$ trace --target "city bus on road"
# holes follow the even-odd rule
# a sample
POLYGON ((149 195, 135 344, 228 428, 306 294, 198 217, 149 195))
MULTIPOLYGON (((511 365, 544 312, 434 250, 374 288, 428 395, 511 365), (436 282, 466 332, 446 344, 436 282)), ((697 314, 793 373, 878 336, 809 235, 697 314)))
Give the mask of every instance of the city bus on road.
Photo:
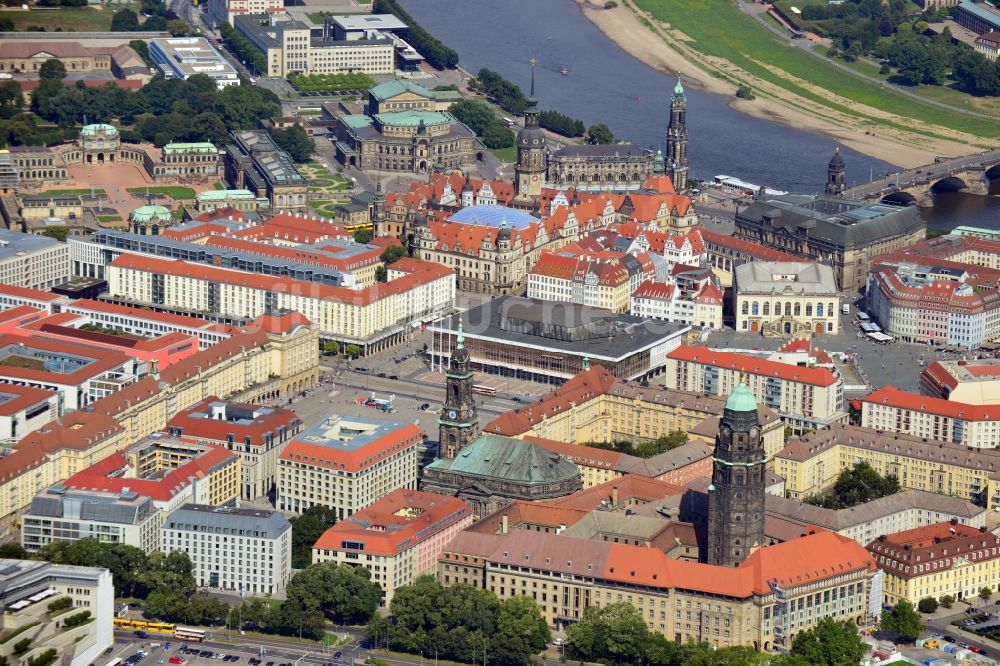
POLYGON ((206 637, 206 630, 180 626, 177 626, 174 632, 174 639, 190 642, 204 642, 206 637))
POLYGON ((498 389, 485 385, 473 385, 472 390, 473 394, 481 395, 489 397, 495 397, 498 389))

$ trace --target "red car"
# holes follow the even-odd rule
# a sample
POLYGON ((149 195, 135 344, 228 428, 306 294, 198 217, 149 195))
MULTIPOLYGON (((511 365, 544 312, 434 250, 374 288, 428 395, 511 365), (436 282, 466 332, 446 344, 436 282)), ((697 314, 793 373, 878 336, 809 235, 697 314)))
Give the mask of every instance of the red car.
POLYGON ((172 664, 182 664, 186 663, 184 659, 178 656, 171 656, 168 661, 172 664))
POLYGON ((975 645, 969 645, 967 649, 975 653, 980 653, 982 649, 975 645))

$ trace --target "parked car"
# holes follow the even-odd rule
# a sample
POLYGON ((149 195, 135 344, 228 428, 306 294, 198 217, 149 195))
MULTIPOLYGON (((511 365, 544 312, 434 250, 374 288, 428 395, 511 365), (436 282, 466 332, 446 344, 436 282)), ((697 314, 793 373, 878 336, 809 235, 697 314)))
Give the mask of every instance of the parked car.
POLYGON ((182 664, 184 663, 184 659, 180 657, 175 655, 176 656, 172 656, 168 659, 169 663, 174 664, 182 664))

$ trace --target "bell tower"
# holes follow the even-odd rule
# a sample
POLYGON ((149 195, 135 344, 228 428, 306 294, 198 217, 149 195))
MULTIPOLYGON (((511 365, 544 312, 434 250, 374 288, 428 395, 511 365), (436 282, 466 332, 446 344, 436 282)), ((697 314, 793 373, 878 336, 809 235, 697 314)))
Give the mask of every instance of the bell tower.
POLYGON ((846 166, 842 157, 839 152, 839 146, 835 148, 835 152, 828 165, 827 178, 825 193, 832 196, 843 196, 846 189, 846 166))
POLYGON ((449 367, 446 373, 446 394, 439 419, 439 458, 452 459, 474 439, 480 432, 475 400, 472 390, 473 382, 473 374, 470 364, 470 354, 464 343, 464 334, 461 319, 459 319, 455 348, 451 356, 449 367))
POLYGON ((716 439, 713 457, 713 479, 709 487, 707 563, 725 566, 736 566, 758 548, 764 545, 764 506, 766 457, 756 401, 748 386, 741 380, 727 400, 716 439))
POLYGON ((670 103, 670 118, 667 129, 667 136, 665 162, 666 172, 669 176, 676 192, 681 193, 688 189, 688 136, 686 124, 687 98, 679 75, 670 103))
POLYGON ((536 61, 532 57, 531 86, 527 100, 528 106, 524 113, 524 127, 517 133, 517 162, 515 166, 515 185, 516 189, 515 200, 523 206, 537 202, 540 196, 546 172, 546 137, 539 125, 538 101, 535 96, 534 83, 535 77, 534 70, 536 61))

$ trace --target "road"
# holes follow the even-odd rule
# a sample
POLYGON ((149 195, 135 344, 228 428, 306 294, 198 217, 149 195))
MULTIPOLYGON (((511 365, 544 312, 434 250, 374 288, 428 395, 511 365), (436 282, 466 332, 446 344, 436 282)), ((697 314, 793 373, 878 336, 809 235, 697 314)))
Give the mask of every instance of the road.
POLYGON ((1000 148, 973 155, 964 156, 948 159, 920 168, 889 175, 883 178, 849 189, 844 195, 853 198, 864 198, 890 192, 896 189, 905 188, 917 185, 925 185, 964 170, 972 166, 986 165, 990 167, 1000 163, 1000 148))
MULTIPOLYGON (((964 612, 958 612, 951 615, 932 618, 924 622, 926 627, 937 633, 954 637, 956 641, 973 645, 992 654, 997 653, 998 647, 996 643, 985 639, 963 629, 950 625, 952 621, 970 617, 964 612)), ((993 604, 985 609, 995 613, 999 608, 993 604)), ((956 608, 966 609, 966 605, 962 603, 957 603, 956 608)))

